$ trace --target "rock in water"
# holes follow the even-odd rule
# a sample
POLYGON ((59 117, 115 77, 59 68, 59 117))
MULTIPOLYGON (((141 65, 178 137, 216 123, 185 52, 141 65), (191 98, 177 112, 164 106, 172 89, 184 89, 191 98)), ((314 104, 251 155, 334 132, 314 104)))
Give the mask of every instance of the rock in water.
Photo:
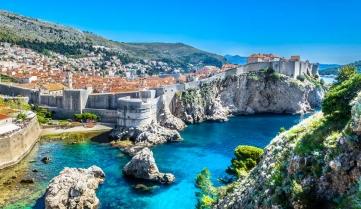
POLYGON ((99 184, 103 183, 105 175, 101 168, 96 166, 92 166, 87 169, 71 168, 64 168, 57 177, 54 177, 51 181, 46 191, 45 198, 45 209, 61 209, 65 208, 78 209, 94 209, 98 208, 99 204, 99 200, 96 196, 96 190, 99 184))
POLYGON ((142 151, 137 152, 135 156, 131 159, 131 161, 127 163, 123 169, 124 174, 135 178, 147 180, 156 182, 169 184, 174 182, 175 178, 173 174, 167 173, 163 173, 159 172, 158 168, 155 162, 152 151, 148 148, 147 147, 140 150, 142 151))

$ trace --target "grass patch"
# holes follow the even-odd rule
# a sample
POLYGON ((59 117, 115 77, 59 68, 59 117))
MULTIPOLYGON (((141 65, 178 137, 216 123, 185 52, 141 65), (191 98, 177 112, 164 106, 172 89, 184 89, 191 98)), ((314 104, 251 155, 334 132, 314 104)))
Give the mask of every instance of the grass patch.
POLYGON ((62 140, 66 142, 67 143, 72 143, 70 144, 77 143, 83 143, 104 133, 103 131, 88 131, 86 132, 69 132, 57 134, 49 134, 41 136, 40 140, 46 141, 55 140, 62 140))
POLYGON ((302 135, 296 145, 295 149, 295 153, 301 156, 306 156, 314 153, 315 152, 323 151, 326 148, 324 143, 325 139, 327 144, 332 139, 336 140, 335 138, 342 130, 348 122, 350 120, 346 119, 338 118, 337 120, 331 115, 328 116, 325 116, 313 122, 302 135), (329 136, 329 140, 326 140, 329 136))

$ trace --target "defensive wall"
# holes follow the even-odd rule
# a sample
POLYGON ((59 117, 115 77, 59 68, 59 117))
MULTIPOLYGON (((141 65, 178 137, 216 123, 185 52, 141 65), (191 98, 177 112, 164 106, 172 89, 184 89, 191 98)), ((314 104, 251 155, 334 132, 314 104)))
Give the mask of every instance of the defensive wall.
POLYGON ((35 104, 48 108, 55 112, 55 116, 59 118, 67 118, 72 117, 75 113, 91 112, 100 116, 103 122, 117 123, 120 125, 139 125, 143 121, 148 121, 148 118, 153 118, 154 111, 149 109, 157 108, 157 103, 160 96, 164 95, 164 101, 169 108, 175 93, 199 87, 204 83, 210 82, 216 79, 223 79, 229 76, 238 75, 245 73, 257 71, 261 69, 273 68, 276 72, 281 73, 294 78, 301 74, 316 75, 318 72, 318 65, 307 62, 299 61, 282 60, 282 61, 251 63, 246 65, 242 65, 234 69, 219 73, 211 77, 204 79, 181 84, 175 84, 159 88, 155 88, 150 91, 143 91, 116 93, 101 93, 93 94, 91 89, 74 89, 64 90, 62 96, 48 95, 40 94, 39 90, 28 89, 0 83, 0 94, 15 96, 22 96, 29 97, 29 102, 35 104), (129 117, 129 121, 124 121, 118 120, 119 116, 125 118, 129 117), (135 118, 139 115, 139 120, 135 118), (135 120, 131 121, 132 117, 135 120))
POLYGON ((138 95, 134 98, 129 96, 123 97, 118 99, 118 116, 117 125, 121 127, 138 127, 149 124, 157 119, 157 114, 159 97, 156 98, 156 90, 143 90, 145 91, 140 91, 138 95))
POLYGON ((36 116, 27 123, 25 127, 13 133, 4 136, 0 136, 0 169, 14 165, 21 161, 31 150, 37 141, 40 135, 41 131, 40 126, 38 122, 36 116))

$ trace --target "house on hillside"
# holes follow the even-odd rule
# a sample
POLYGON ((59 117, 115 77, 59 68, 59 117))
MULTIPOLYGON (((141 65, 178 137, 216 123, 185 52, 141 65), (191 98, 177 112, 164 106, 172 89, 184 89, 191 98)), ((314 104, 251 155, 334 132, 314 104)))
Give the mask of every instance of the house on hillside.
POLYGON ((40 86, 40 90, 42 94, 47 94, 56 96, 57 95, 61 95, 63 94, 63 90, 67 87, 60 83, 48 83, 40 86))

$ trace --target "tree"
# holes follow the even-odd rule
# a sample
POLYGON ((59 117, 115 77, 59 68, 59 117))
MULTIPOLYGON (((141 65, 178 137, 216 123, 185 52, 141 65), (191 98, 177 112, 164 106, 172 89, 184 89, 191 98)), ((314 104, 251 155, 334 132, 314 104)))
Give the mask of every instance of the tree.
POLYGON ((227 173, 239 177, 247 175, 250 170, 257 165, 257 164, 260 160, 263 153, 263 149, 257 147, 251 146, 241 145, 237 147, 236 148, 234 152, 235 157, 232 159, 231 164, 227 169, 227 173))
POLYGON ((339 70, 338 76, 336 78, 337 83, 339 84, 349 79, 355 75, 357 74, 357 68, 355 66, 349 65, 347 65, 342 67, 339 70))
POLYGON ((77 121, 87 121, 85 120, 99 121, 100 119, 96 114, 87 112, 86 113, 78 114, 74 114, 74 119, 77 121))
POLYGON ((201 191, 196 193, 198 200, 198 202, 196 208, 199 209, 208 209, 212 208, 212 205, 217 201, 218 197, 218 193, 217 188, 214 187, 211 181, 211 175, 210 171, 206 168, 205 168, 197 175, 196 180, 196 184, 195 182, 196 187, 200 189, 200 190, 201 191))
POLYGON ((356 74, 350 77, 347 80, 342 80, 348 78, 344 75, 338 76, 342 81, 341 83, 337 83, 326 93, 325 98, 322 104, 322 109, 325 115, 336 115, 342 117, 351 117, 351 108, 350 103, 357 95, 359 91, 361 91, 361 74, 356 74))

